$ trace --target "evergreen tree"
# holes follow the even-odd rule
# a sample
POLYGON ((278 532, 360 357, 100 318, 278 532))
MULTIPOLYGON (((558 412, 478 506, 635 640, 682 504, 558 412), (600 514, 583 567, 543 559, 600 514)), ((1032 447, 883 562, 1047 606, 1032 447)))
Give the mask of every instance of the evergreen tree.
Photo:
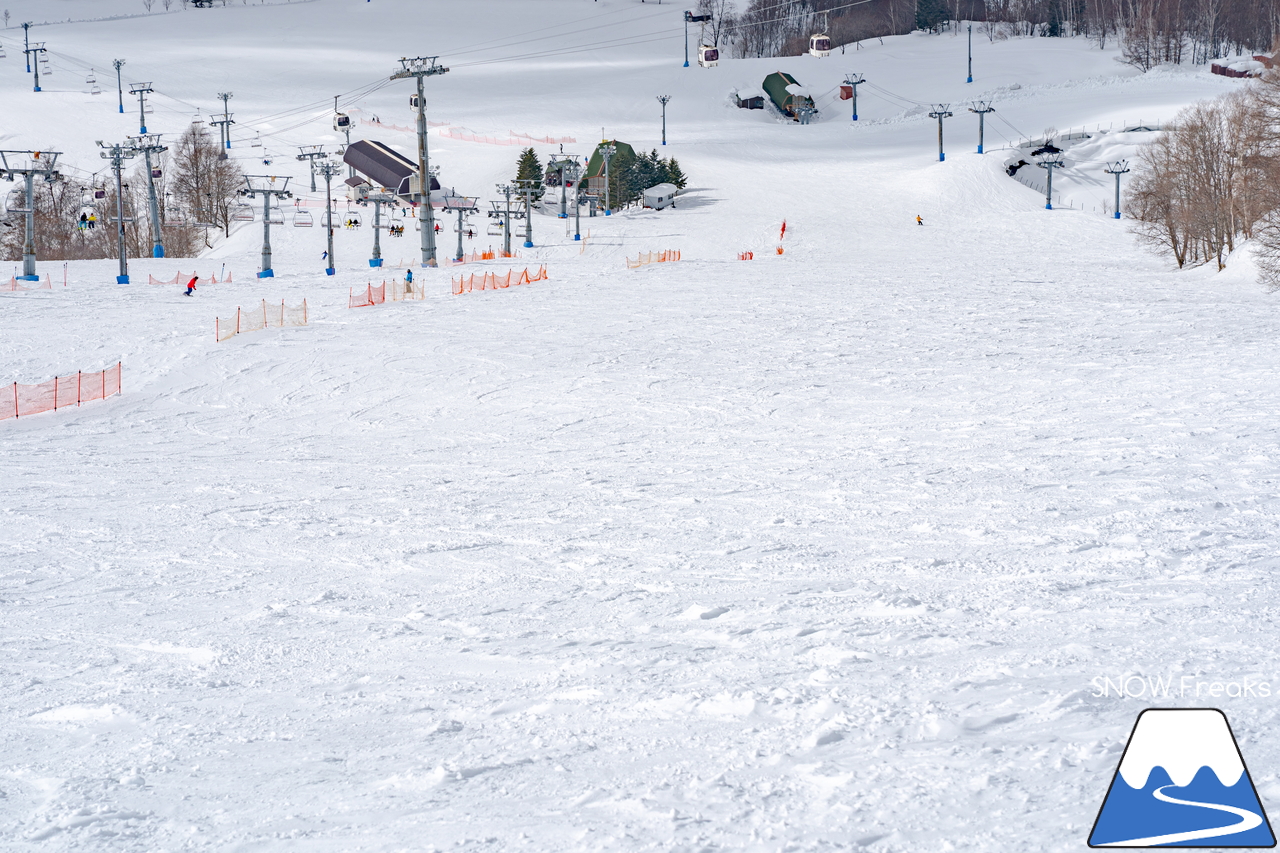
POLYGON ((681 169, 676 159, 673 157, 663 162, 663 180, 674 185, 679 189, 683 190, 687 184, 687 177, 681 169))
POLYGON ((522 181, 530 181, 539 188, 534 197, 536 201, 542 197, 544 172, 543 167, 534 148, 530 147, 523 150, 518 160, 516 181, 518 187, 522 181))
POLYGON ((944 22, 950 19, 950 12, 944 0, 917 0, 915 27, 919 30, 928 30, 935 33, 944 22))

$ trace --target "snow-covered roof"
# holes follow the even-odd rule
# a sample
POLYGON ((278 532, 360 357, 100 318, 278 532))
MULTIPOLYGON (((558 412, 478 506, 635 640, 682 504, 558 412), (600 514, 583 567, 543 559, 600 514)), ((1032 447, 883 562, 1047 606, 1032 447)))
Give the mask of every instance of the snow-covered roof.
POLYGON ((764 90, 758 87, 740 87, 736 92, 737 97, 742 100, 746 100, 754 98, 763 98, 767 96, 764 90))
POLYGON ((790 94, 794 96, 811 97, 810 93, 807 87, 799 84, 790 84, 786 86, 786 91, 790 94))
POLYGON ((663 196, 676 194, 679 190, 674 184, 668 183, 662 183, 643 190, 646 196, 654 195, 663 196))

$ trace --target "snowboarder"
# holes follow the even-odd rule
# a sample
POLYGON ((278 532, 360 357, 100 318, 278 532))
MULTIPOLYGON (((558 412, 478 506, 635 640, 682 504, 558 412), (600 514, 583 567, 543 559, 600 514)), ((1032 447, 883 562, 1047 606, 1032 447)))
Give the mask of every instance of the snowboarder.
POLYGON ((196 289, 196 285, 198 280, 198 276, 193 276, 191 280, 187 284, 185 294, 187 296, 191 296, 193 291, 196 289))
POLYGON ((917 224, 921 226, 923 225, 923 221, 921 216, 917 214, 916 220, 917 224))

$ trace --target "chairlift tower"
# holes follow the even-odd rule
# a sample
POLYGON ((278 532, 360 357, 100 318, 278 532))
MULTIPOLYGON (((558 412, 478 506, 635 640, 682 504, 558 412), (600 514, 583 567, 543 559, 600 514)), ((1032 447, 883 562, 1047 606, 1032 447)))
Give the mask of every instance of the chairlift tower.
POLYGON ((1114 219, 1121 219, 1120 203, 1121 199, 1120 192, 1120 176, 1130 171, 1127 160, 1121 160, 1107 166, 1104 171, 1115 176, 1115 202, 1114 219))
POLYGON ((1037 164, 1040 168, 1046 169, 1047 175, 1046 202, 1045 209, 1052 210, 1052 177, 1054 168, 1061 168, 1065 166, 1064 161, 1060 155, 1052 155, 1041 159, 1037 164))
POLYGON ((860 74, 850 73, 845 76, 844 85, 851 87, 852 91, 852 121, 858 121, 857 104, 857 87, 866 81, 864 75, 860 74))
POLYGON ((422 262, 423 266, 436 267, 436 247, 434 233, 434 217, 430 200, 431 180, 429 165, 425 105, 424 78, 448 73, 449 69, 436 63, 437 56, 399 59, 402 69, 391 76, 391 80, 414 78, 416 82, 416 96, 419 175, 418 186, 416 195, 419 205, 422 262))
POLYGON ((20 24, 24 31, 24 54, 26 54, 26 73, 32 73, 32 70, 30 62, 30 55, 25 52, 30 47, 29 38, 29 29, 32 25, 31 21, 20 24))
POLYGON ((145 110, 145 95, 153 91, 150 81, 145 83, 131 83, 130 95, 135 95, 139 98, 140 116, 139 123, 140 127, 139 134, 145 136, 148 132, 146 127, 145 110))
POLYGON ((617 151, 616 146, 612 143, 608 143, 601 148, 601 153, 604 165, 605 185, 605 216, 611 216, 610 180, 610 161, 617 151))
POLYGON ((270 214, 271 202, 273 198, 280 200, 292 197, 292 192, 287 189, 290 177, 270 176, 246 176, 245 178, 247 188, 239 191, 240 196, 255 199, 260 193, 264 200, 263 220, 264 232, 264 241, 262 249, 261 270, 258 274, 258 278, 274 278, 270 240, 270 214), (280 185, 276 187, 276 181, 282 181, 280 185))
POLYGON ((121 70, 126 61, 122 59, 115 59, 112 64, 117 73, 118 93, 118 106, 120 115, 124 113, 122 96, 123 94, 121 70))
POLYGON ((340 171, 340 165, 330 160, 323 160, 316 167, 317 171, 324 177, 326 186, 326 204, 325 223, 327 235, 327 255, 328 263, 326 274, 332 276, 336 273, 336 263, 334 257, 334 245, 333 238, 334 232, 332 210, 331 181, 340 171))
POLYGON ((948 104, 937 104, 929 114, 929 117, 938 119, 938 138, 939 160, 940 162, 945 160, 945 154, 943 148, 943 119, 953 117, 948 104))
POLYGON ((576 155, 567 155, 561 154, 549 161, 548 168, 558 171, 561 191, 559 219, 567 219, 567 188, 568 172, 578 165, 576 155))
POLYGON ((990 105, 990 101, 975 101, 968 111, 979 114, 979 137, 977 153, 984 154, 984 124, 985 114, 996 111, 990 105))
POLYGON ((657 96, 657 100, 662 104, 662 144, 664 147, 667 143, 666 138, 666 106, 673 97, 669 95, 665 95, 661 96, 657 96))
POLYGON ((972 34, 973 30, 972 23, 968 23, 968 73, 966 83, 973 83, 972 66, 972 34))
POLYGON ((34 77, 34 87, 33 91, 38 93, 42 91, 40 84, 39 65, 40 55, 47 52, 43 42, 39 42, 23 50, 28 58, 28 64, 30 68, 33 54, 35 56, 34 77))
POLYGON ((35 243, 35 218, 34 177, 39 174, 47 182, 55 182, 61 177, 56 168, 56 161, 61 152, 33 151, 10 151, 0 151, 0 178, 11 182, 22 176, 25 186, 25 206, 21 209, 9 209, 10 213, 22 212, 25 216, 25 226, 22 258, 23 264, 23 275, 17 278, 26 281, 37 281, 35 243), (27 165, 15 165, 13 161, 27 159, 27 165))
POLYGON ((534 195, 539 192, 541 181, 534 179, 523 179, 516 182, 517 186, 516 191, 524 197, 525 211, 525 240, 523 244, 524 248, 533 248, 531 223, 532 217, 532 204, 534 195))
POLYGON ((322 159, 326 156, 323 152, 323 146, 317 145, 311 145, 309 146, 300 146, 301 153, 295 157, 299 161, 308 161, 310 169, 310 192, 317 192, 316 181, 316 160, 322 159))
POLYGON ((210 123, 219 127, 220 133, 220 154, 219 159, 227 159, 226 150, 231 148, 230 125, 235 123, 230 116, 227 103, 234 94, 230 92, 221 92, 217 97, 223 101, 224 107, 223 119, 219 121, 215 120, 210 123))
POLYGON ((162 153, 168 150, 166 146, 160 145, 160 134, 148 134, 150 135, 129 138, 130 148, 136 152, 144 154, 148 185, 148 199, 153 241, 153 257, 158 258, 165 257, 158 201, 154 180, 156 171, 152 163, 152 155, 162 153))
MULTIPOLYGON (((511 228, 512 216, 511 199, 513 194, 518 194, 518 190, 510 184, 501 184, 496 186, 498 192, 503 193, 505 200, 505 218, 502 220, 503 224, 504 256, 511 257, 511 228)), ((496 209, 498 202, 492 202, 496 209)))
POLYGON ((688 23, 700 23, 705 24, 706 21, 711 20, 712 15, 695 15, 688 11, 684 11, 684 36, 685 58, 683 67, 690 67, 688 47, 688 23))
POLYGON ((585 171, 585 167, 577 162, 576 158, 571 171, 571 176, 575 183, 575 228, 574 241, 581 241, 580 226, 580 218, 581 196, 582 176, 585 171))
POLYGON ((138 153, 134 148, 118 143, 106 144, 100 140, 96 143, 105 150, 99 153, 102 158, 111 161, 111 167, 115 175, 117 216, 116 214, 119 261, 119 272, 116 283, 129 284, 125 228, 126 219, 124 213, 122 174, 124 160, 133 158, 138 153))
POLYGON ((458 236, 456 260, 461 261, 465 256, 463 241, 464 223, 464 215, 478 212, 478 197, 450 196, 445 199, 444 208, 445 212, 456 212, 458 216, 457 230, 458 236))
POLYGON ((374 241, 372 257, 369 261, 370 267, 382 267, 382 256, 380 246, 381 208, 383 204, 394 204, 400 202, 400 197, 392 190, 388 188, 379 188, 361 187, 358 191, 360 196, 355 202, 362 206, 372 203, 374 207, 374 221, 373 225, 374 241))

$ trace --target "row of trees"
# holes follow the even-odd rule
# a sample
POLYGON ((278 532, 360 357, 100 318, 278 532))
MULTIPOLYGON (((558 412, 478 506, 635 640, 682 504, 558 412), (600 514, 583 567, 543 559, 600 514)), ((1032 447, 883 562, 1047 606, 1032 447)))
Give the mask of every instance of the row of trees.
MULTIPOLYGON (((218 228, 228 235, 237 191, 244 185, 241 170, 234 161, 219 159, 220 149, 203 125, 193 124, 166 153, 153 156, 153 166, 161 172, 155 183, 166 254, 172 257, 193 257, 207 246, 207 229, 218 228)), ((34 207, 37 258, 41 260, 68 260, 118 258, 118 233, 114 221, 117 210, 117 193, 109 172, 107 177, 87 180, 66 176, 55 182, 36 181, 34 207), (97 219, 93 229, 81 223, 81 215, 97 219), (95 198, 96 191, 105 192, 105 198, 95 198)), ((141 162, 122 181, 126 256, 150 257, 154 240, 149 215, 147 174, 141 162)), ((0 220, 0 252, 6 260, 20 260, 25 236, 25 214, 9 214, 0 220)), ((21 188, 10 199, 26 204, 21 188)))
MULTIPOLYGON (((634 155, 628 148, 620 146, 609 162, 609 198, 614 207, 624 207, 640 199, 645 189, 661 183, 670 183, 684 190, 688 179, 675 158, 662 159, 654 148, 649 154, 634 155)), ((537 198, 541 198, 547 187, 559 187, 559 171, 548 165, 545 170, 534 148, 525 148, 517 161, 517 181, 536 181, 539 187, 537 198)))
POLYGON ((1264 279, 1272 288, 1280 288, 1280 73, 1274 72, 1251 88, 1194 104, 1177 114, 1173 127, 1142 150, 1127 193, 1128 212, 1137 221, 1135 229, 1140 238, 1174 260, 1179 267, 1214 262, 1220 270, 1241 239, 1257 238, 1259 265, 1264 279))
POLYGON ((1234 54, 1269 50, 1280 31, 1280 5, 1272 0, 874 0, 849 8, 846 0, 747 0, 740 12, 736 0, 698 0, 698 13, 713 16, 705 32, 709 42, 727 47, 738 57, 797 55, 807 50, 809 34, 825 32, 839 45, 921 29, 938 31, 957 21, 983 21, 982 29, 991 40, 1012 36, 1089 37, 1101 47, 1119 43, 1126 61, 1145 71, 1158 64, 1187 62, 1198 64, 1234 54))

